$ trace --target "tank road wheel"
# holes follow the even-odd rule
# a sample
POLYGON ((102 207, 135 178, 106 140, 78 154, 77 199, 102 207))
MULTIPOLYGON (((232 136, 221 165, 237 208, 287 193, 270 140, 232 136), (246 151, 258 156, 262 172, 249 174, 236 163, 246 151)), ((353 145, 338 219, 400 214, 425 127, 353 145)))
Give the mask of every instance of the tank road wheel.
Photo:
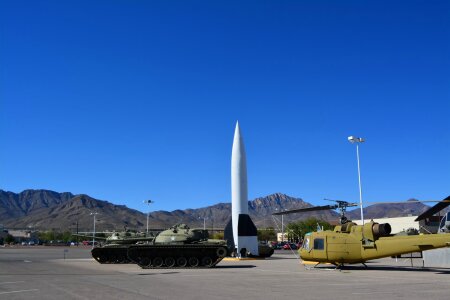
POLYGON ((199 265, 199 261, 198 258, 194 257, 190 257, 188 261, 190 266, 195 267, 197 267, 199 265))
POLYGON ((105 255, 100 255, 96 257, 97 261, 102 264, 107 262, 108 259, 107 258, 105 255))
POLYGON ((141 257, 143 258, 139 258, 139 266, 142 267, 147 267, 151 265, 151 260, 147 257, 141 257))
POLYGON ((119 256, 118 259, 118 263, 122 264, 126 263, 125 258, 119 256))
POLYGON ((216 252, 217 256, 220 257, 225 257, 227 253, 226 249, 222 247, 220 248, 218 248, 216 252))
POLYGON ((177 265, 180 267, 186 267, 187 263, 187 259, 184 257, 179 257, 177 260, 177 265))
POLYGON ((209 267, 211 266, 213 262, 211 258, 208 256, 206 256, 202 258, 202 265, 204 266, 209 267))
POLYGON ((161 257, 157 257, 153 259, 153 263, 152 266, 157 267, 162 267, 164 262, 162 258, 161 257))
POLYGON ((175 259, 172 257, 169 257, 165 258, 165 265, 168 267, 174 267, 175 265, 175 259))

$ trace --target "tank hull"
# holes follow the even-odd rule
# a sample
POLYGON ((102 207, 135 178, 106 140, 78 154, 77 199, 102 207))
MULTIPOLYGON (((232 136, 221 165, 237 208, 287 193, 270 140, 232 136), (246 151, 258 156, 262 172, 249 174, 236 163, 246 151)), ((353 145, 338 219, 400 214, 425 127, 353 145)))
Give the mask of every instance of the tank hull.
POLYGON ((129 259, 127 253, 129 245, 119 245, 115 246, 98 247, 91 250, 92 257, 98 262, 102 264, 126 264, 133 263, 129 259))
POLYGON ((133 245, 128 248, 128 259, 137 264, 144 269, 163 269, 186 268, 211 268, 218 264, 227 254, 227 250, 226 245, 202 244, 183 244, 179 245, 167 244, 163 245, 159 244, 151 245, 133 245))

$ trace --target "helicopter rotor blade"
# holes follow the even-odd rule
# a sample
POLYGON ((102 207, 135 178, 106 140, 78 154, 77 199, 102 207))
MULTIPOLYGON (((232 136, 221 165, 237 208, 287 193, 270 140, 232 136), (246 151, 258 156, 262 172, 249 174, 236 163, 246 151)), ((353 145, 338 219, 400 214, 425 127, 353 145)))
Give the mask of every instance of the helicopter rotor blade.
POLYGON ((450 205, 450 196, 448 196, 448 197, 438 203, 420 215, 415 219, 415 221, 419 221, 432 216, 445 208, 450 205))
POLYGON ((323 200, 333 202, 348 203, 350 203, 344 200, 336 199, 335 199, 323 198, 323 200))
POLYGON ((348 207, 359 206, 359 204, 355 202, 350 202, 343 200, 336 199, 332 199, 324 198, 323 200, 329 201, 332 202, 336 202, 338 206, 344 207, 348 207))
POLYGON ((285 211, 273 213, 272 215, 282 215, 295 213, 312 211, 327 210, 332 210, 338 208, 338 206, 336 205, 327 205, 323 206, 318 206, 310 207, 306 208, 296 209, 285 211))
POLYGON ((445 203, 450 201, 444 200, 413 200, 409 201, 389 201, 383 202, 385 201, 375 202, 371 202, 369 201, 364 203, 366 203, 371 205, 384 204, 405 204, 424 203, 436 203, 443 202, 445 203))

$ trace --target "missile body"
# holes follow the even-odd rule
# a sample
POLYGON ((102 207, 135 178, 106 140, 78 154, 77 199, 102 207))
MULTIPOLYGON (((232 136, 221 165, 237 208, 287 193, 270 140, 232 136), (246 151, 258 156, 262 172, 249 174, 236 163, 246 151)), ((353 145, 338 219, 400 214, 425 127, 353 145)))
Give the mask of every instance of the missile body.
POLYGON ((238 121, 236 124, 232 150, 231 167, 231 182, 232 204, 232 229, 235 252, 237 256, 245 256, 248 254, 255 256, 259 255, 258 251, 257 230, 248 213, 248 197, 247 178, 246 155, 242 136, 240 130, 238 121))

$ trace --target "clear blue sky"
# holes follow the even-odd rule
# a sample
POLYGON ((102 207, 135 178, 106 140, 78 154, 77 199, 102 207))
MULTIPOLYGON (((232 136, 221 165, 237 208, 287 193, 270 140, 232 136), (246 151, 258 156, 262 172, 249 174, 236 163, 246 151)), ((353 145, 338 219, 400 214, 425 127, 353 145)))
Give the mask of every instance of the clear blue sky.
POLYGON ((0 189, 17 192, 31 188, 79 193, 146 211, 143 200, 154 199, 153 210, 168 210, 200 207, 230 200, 230 159, 235 122, 239 119, 247 151, 250 200, 279 191, 319 205, 324 197, 358 201, 356 148, 347 142, 348 135, 362 136, 368 141, 360 147, 364 199, 374 201, 403 200, 413 197, 421 199, 440 199, 450 194, 450 1, 136 1, 2 1, 0 5, 0 139, 0 189))

